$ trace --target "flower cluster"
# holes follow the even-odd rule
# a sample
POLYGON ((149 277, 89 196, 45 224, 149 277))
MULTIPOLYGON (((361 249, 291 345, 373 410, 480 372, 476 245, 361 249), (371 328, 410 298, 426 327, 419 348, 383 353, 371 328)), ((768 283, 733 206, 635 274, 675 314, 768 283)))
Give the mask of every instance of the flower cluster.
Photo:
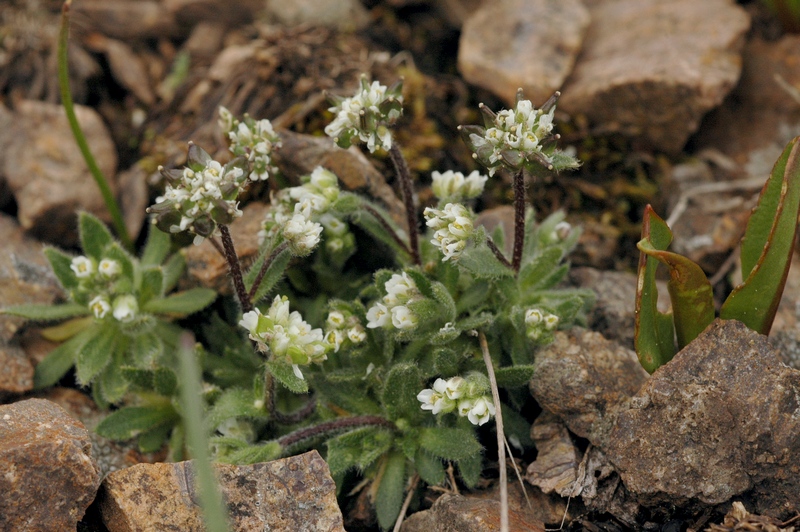
POLYGON ((324 339, 322 329, 318 328, 312 329, 297 311, 290 312, 288 298, 277 296, 265 315, 258 308, 244 314, 239 324, 249 331, 249 337, 258 343, 260 349, 265 352, 271 353, 274 358, 283 360, 292 365, 297 378, 303 378, 298 366, 326 360, 329 347, 324 339))
POLYGON ((275 174, 279 170, 272 164, 272 151, 280 146, 280 137, 276 134, 270 121, 265 119, 257 121, 245 114, 242 121, 237 120, 225 107, 220 107, 218 123, 224 134, 228 136, 231 143, 229 149, 234 155, 246 158, 250 164, 250 172, 249 177, 252 181, 267 180, 271 174, 275 174))
POLYGON ((466 379, 458 376, 446 380, 439 378, 434 382, 432 389, 424 389, 417 396, 423 410, 428 410, 435 414, 457 411, 460 417, 466 417, 475 425, 482 425, 489 421, 496 411, 492 398, 486 393, 489 389, 488 379, 484 375, 477 373, 472 373, 466 379))
POLYGON ((136 298, 129 293, 130 283, 124 279, 120 280, 122 268, 118 260, 103 258, 98 262, 86 256, 77 256, 72 259, 70 268, 79 282, 71 297, 77 301, 88 301, 88 306, 95 318, 102 319, 110 315, 119 322, 128 323, 134 320, 138 313, 138 303, 136 298))
POLYGON ((402 81, 388 88, 376 81, 369 84, 366 77, 361 77, 361 89, 351 98, 332 97, 333 106, 329 110, 337 116, 325 129, 325 133, 332 137, 339 147, 347 148, 355 141, 365 142, 371 154, 378 148, 389 150, 392 144, 392 139, 388 126, 392 125, 402 113, 402 81))
POLYGON ((361 344, 366 338, 366 332, 359 319, 350 312, 343 310, 333 310, 329 312, 326 322, 325 338, 335 353, 343 347, 361 344))
POLYGON ((488 176, 482 175, 476 170, 465 177, 463 173, 450 170, 443 173, 436 171, 432 172, 432 192, 439 200, 447 200, 455 202, 476 198, 482 194, 485 184, 488 180, 488 176))
POLYGON ((484 117, 484 127, 474 126, 459 126, 467 146, 473 151, 473 157, 488 168, 491 177, 499 167, 504 167, 512 171, 518 171, 524 168, 532 169, 534 165, 539 165, 549 170, 557 170, 575 168, 580 164, 576 159, 562 152, 555 150, 555 142, 559 136, 552 134, 555 105, 560 94, 558 92, 545 103, 540 109, 536 109, 529 100, 523 99, 521 88, 517 93, 515 110, 503 110, 496 114, 487 107, 481 104, 480 108, 484 117))
POLYGON ((444 256, 442 261, 452 260, 457 261, 465 248, 468 240, 474 233, 473 216, 469 210, 460 203, 449 203, 441 210, 428 207, 423 213, 427 220, 426 225, 435 230, 431 243, 439 247, 444 256))
POLYGON ((155 223, 163 232, 180 233, 187 231, 195 235, 194 243, 199 244, 206 238, 218 233, 217 224, 228 224, 242 215, 237 199, 243 189, 246 179, 243 165, 247 162, 240 158, 235 159, 224 166, 212 159, 205 151, 193 144, 190 144, 187 167, 182 170, 167 170, 159 168, 167 183, 164 195, 156 198, 156 204, 146 210, 155 215, 155 223))
POLYGON ((367 328, 384 328, 393 327, 399 329, 413 329, 419 321, 407 304, 422 298, 414 280, 405 272, 400 274, 394 274, 385 284, 385 289, 387 293, 380 302, 376 302, 367 312, 367 328))
POLYGON ((524 320, 526 329, 526 335, 532 340, 542 340, 547 335, 557 328, 560 318, 556 315, 537 308, 526 309, 524 320))

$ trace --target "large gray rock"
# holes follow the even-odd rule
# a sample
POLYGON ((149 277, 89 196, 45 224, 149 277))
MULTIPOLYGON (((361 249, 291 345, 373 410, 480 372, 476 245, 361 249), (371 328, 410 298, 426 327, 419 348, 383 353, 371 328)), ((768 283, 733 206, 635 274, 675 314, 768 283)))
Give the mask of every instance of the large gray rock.
POLYGON ((100 482, 100 473, 91 454, 91 444, 87 430, 57 405, 43 399, 31 399, 0 407, 0 500, 0 529, 17 532, 45 532, 73 530, 94 498, 100 482))
POLYGON ((584 114, 592 124, 606 131, 618 131, 652 148, 671 153, 679 152, 688 138, 697 128, 703 115, 719 104, 735 84, 740 74, 743 37, 749 26, 749 16, 731 0, 605 0, 590 7, 591 24, 583 44, 583 50, 564 88, 559 108, 571 114, 584 114))
POLYGON ((783 365, 764 337, 748 329, 741 322, 717 320, 669 363, 658 369, 619 415, 604 447, 605 453, 620 474, 627 489, 643 504, 649 506, 665 505, 691 507, 720 504, 734 497, 750 502, 755 512, 783 518, 800 506, 800 372, 783 365))
POLYGON ((491 91, 512 106, 518 88, 524 88, 525 97, 537 105, 544 103, 562 84, 571 71, 580 49, 584 34, 589 24, 589 13, 579 0, 501 0, 486 2, 464 22, 459 46, 458 67, 465 79, 469 82, 491 91))
MULTIPOLYGON (((241 466, 222 464, 215 466, 223 496, 228 505, 231 530, 245 532, 257 530, 289 530, 298 532, 343 531, 342 516, 336 501, 335 486, 325 462, 315 450, 304 454, 270 462, 241 466)), ((192 480, 194 476, 192 462, 141 464, 109 474, 103 483, 101 494, 101 509, 104 522, 110 532, 122 532, 166 530, 204 530, 197 492, 192 480)))

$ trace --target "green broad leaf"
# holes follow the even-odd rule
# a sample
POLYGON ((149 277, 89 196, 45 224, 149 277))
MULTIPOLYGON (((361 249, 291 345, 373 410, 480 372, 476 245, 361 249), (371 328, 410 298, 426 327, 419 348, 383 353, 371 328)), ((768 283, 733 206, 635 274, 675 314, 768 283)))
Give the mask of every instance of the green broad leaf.
POLYGON ((457 322, 456 327, 463 330, 470 330, 486 328, 490 326, 494 323, 496 316, 489 312, 480 312, 482 313, 467 317, 457 322))
POLYGON ((531 423, 527 420, 519 413, 518 409, 501 403, 503 415, 504 432, 507 438, 512 445, 520 445, 525 449, 532 449, 534 444, 530 436, 531 428, 531 423))
POLYGON ((115 349, 119 331, 116 327, 110 326, 105 326, 98 328, 97 334, 87 341, 79 350, 76 362, 76 375, 79 383, 84 386, 90 384, 95 377, 102 371, 111 360, 115 349))
POLYGON ((215 402, 208 415, 208 424, 210 429, 214 430, 221 424, 228 420, 246 417, 250 418, 263 417, 267 414, 264 410, 255 406, 256 399, 251 389, 237 388, 233 388, 225 391, 215 402))
POLYGON ((414 462, 415 468, 421 479, 429 485, 436 486, 444 482, 445 476, 445 469, 441 459, 421 449, 420 448, 416 454, 414 462))
POLYGON ((179 420, 179 416, 174 407, 169 402, 157 405, 147 406, 124 407, 110 414, 97 425, 96 431, 100 436, 114 440, 127 440, 137 436, 142 433, 166 425, 172 425, 179 420))
POLYGON ((569 270, 569 264, 562 264, 554 269, 547 275, 539 280, 537 284, 537 289, 542 290, 552 288, 559 284, 566 276, 569 270))
POLYGON ((40 331, 41 336, 46 339, 53 342, 61 342, 67 340, 93 324, 94 320, 93 316, 85 316, 71 319, 58 325, 45 328, 40 331))
POLYGON ((551 247, 544 250, 530 261, 521 267, 518 278, 519 285, 521 291, 535 290, 543 288, 548 278, 558 267, 563 255, 560 248, 551 247))
POLYGON ((292 366, 282 361, 271 360, 266 363, 267 370, 285 387, 295 394, 303 394, 308 393, 308 381, 298 378, 294 373, 292 366))
POLYGON ((456 263, 459 267, 469 272, 479 279, 496 279, 502 277, 512 277, 514 273, 512 269, 505 266, 499 262, 487 245, 482 244, 474 246, 468 246, 464 251, 456 263))
MULTIPOLYGON (((279 253, 273 258, 252 299, 253 302, 259 302, 273 290, 275 286, 284 276, 292 258, 291 253, 288 248, 279 253)), ((248 271, 245 277, 245 287, 249 291, 264 260, 268 258, 260 256, 254 263, 252 268, 248 271)))
POLYGON ((449 344, 458 338, 461 334, 462 330, 453 326, 441 328, 427 339, 427 344, 434 346, 443 346, 449 344))
POLYGON ((134 391, 153 391, 153 370, 136 368, 137 367, 127 366, 123 365, 120 369, 123 376, 134 391))
POLYGON ((53 350, 35 367, 34 378, 34 389, 40 389, 54 385, 64 376, 75 363, 81 346, 93 336, 99 332, 99 327, 90 327, 82 331, 68 340, 61 344, 53 350))
POLYGON ((341 214, 349 215, 357 212, 363 203, 364 201, 359 195, 343 191, 340 192, 338 197, 331 207, 331 209, 341 214))
POLYGON ((144 266, 157 266, 161 265, 168 255, 171 247, 171 240, 170 235, 160 230, 153 224, 149 224, 148 236, 147 241, 141 255, 140 263, 144 266))
POLYGON ((432 287, 432 283, 425 274, 415 269, 409 269, 404 271, 415 283, 420 292, 427 298, 435 299, 435 296, 432 287))
POLYGON ((460 460, 457 463, 459 473, 466 486, 471 489, 475 488, 480 480, 483 469, 483 458, 481 453, 478 453, 471 457, 460 460))
POLYGON ((22 317, 30 320, 39 321, 53 321, 82 316, 88 316, 92 312, 85 306, 72 303, 66 303, 57 305, 21 305, 9 307, 0 310, 0 314, 4 314, 22 317))
POLYGON ((103 222, 96 217, 86 212, 79 213, 79 236, 84 253, 98 262, 105 257, 104 253, 107 247, 113 243, 114 239, 111 233, 103 222))
POLYGON ((106 258, 115 260, 119 262, 122 270, 121 277, 133 281, 135 277, 135 268, 134 264, 136 259, 132 256, 117 242, 113 242, 105 248, 102 258, 106 258))
POLYGON ((534 372, 534 365, 519 365, 515 366, 497 368, 495 371, 498 387, 507 388, 516 388, 528 385, 534 372))
MULTIPOLYGON (((639 242, 638 247, 642 253, 657 260, 668 267, 670 278, 668 286, 673 312, 673 321, 678 342, 678 350, 682 348, 697 337, 713 320, 715 315, 712 288, 705 274, 699 266, 689 259, 678 254, 655 248, 647 238, 646 238, 639 242)), ((651 226, 661 224, 669 231, 664 221, 651 219, 651 226)))
POLYGON ((375 502, 375 507, 379 525, 384 531, 392 528, 399 514, 403 503, 406 481, 406 457, 401 453, 393 453, 387 457, 386 462, 381 474, 375 502))
POLYGON ((170 424, 165 424, 144 432, 140 434, 137 440, 139 451, 143 453, 150 453, 159 451, 168 440, 170 433, 174 426, 170 424))
POLYGON ((143 311, 156 314, 166 314, 179 315, 183 316, 192 314, 206 307, 216 299, 217 293, 213 290, 205 288, 194 288, 171 295, 165 298, 151 300, 142 307, 143 311))
MULTIPOLYGON (((676 351, 674 340, 674 327, 671 314, 664 314, 658 311, 657 306, 658 294, 656 284, 657 259, 641 251, 639 259, 637 289, 635 308, 635 349, 641 365, 648 373, 652 373, 660 366, 672 359, 676 351)), ((642 242, 647 241, 652 249, 665 250, 672 239, 672 233, 660 217, 656 215, 652 208, 648 205, 645 210, 642 232, 642 242)))
POLYGON ((363 204, 369 206, 366 208, 360 208, 354 214, 350 216, 349 221, 362 229, 375 240, 385 245, 395 252, 407 256, 407 253, 403 246, 400 246, 393 236, 402 233, 385 210, 373 203, 363 200, 363 204), (376 217, 373 213, 377 213, 380 218, 376 217))
POLYGON ((362 472, 390 450, 394 439, 392 433, 385 429, 377 427, 363 427, 332 438, 327 441, 328 452, 326 460, 332 473, 339 473, 355 468, 362 472))
POLYGON ((158 393, 165 396, 171 396, 176 392, 178 383, 177 376, 173 370, 165 367, 159 367, 154 370, 153 377, 153 388, 158 393))
POLYGON ((396 364, 389 371, 386 376, 382 399, 388 418, 393 421, 402 418, 414 419, 421 417, 422 411, 416 398, 417 394, 424 388, 421 374, 416 364, 396 364))
POLYGON ((452 349, 447 347, 444 347, 433 350, 434 368, 437 373, 441 375, 455 375, 459 373, 459 366, 462 358, 452 349))
POLYGON ((457 313, 456 304, 452 296, 444 285, 438 282, 431 283, 431 291, 434 299, 440 303, 441 315, 440 313, 441 318, 447 322, 451 322, 455 320, 457 313))
POLYGON ((280 458, 283 450, 279 443, 274 441, 263 444, 255 445, 250 445, 231 452, 224 458, 223 462, 238 465, 246 465, 271 461, 280 458))
POLYGON ((741 248, 742 277, 745 281, 735 288, 723 304, 720 313, 721 318, 739 320, 753 330, 765 335, 769 334, 784 288, 793 252, 800 209, 800 137, 796 137, 786 147, 776 163, 761 193, 758 204, 748 222, 741 248))
POLYGON ((163 281, 163 292, 164 294, 168 293, 175 288, 186 267, 185 255, 180 251, 173 254, 162 267, 163 281))
POLYGON ((483 448, 477 440, 473 431, 461 428, 445 427, 429 427, 421 429, 420 440, 420 446, 435 456, 443 459, 455 461, 463 460, 480 454, 483 448))
POLYGON ((492 290, 489 282, 485 280, 476 280, 467 287, 460 295, 457 299, 457 309, 458 313, 462 313, 481 308, 487 300, 491 294, 492 290))
POLYGON ((103 398, 110 404, 118 403, 128 390, 128 382, 123 373, 124 353, 117 348, 112 357, 111 363, 107 365, 99 375, 97 379, 102 385, 101 387, 103 398))
POLYGON ((71 268, 72 261, 72 257, 57 249, 52 247, 45 247, 43 251, 48 260, 55 275, 64 289, 69 290, 77 287, 79 282, 71 268))
POLYGON ((156 360, 160 358, 165 351, 164 343, 156 331, 151 331, 138 334, 132 338, 130 348, 131 358, 130 362, 133 366, 141 368, 150 368, 156 360))
POLYGON ((164 279, 162 270, 160 266, 149 266, 142 269, 141 274, 141 285, 139 291, 139 304, 146 305, 149 301, 163 297, 163 291, 164 279))

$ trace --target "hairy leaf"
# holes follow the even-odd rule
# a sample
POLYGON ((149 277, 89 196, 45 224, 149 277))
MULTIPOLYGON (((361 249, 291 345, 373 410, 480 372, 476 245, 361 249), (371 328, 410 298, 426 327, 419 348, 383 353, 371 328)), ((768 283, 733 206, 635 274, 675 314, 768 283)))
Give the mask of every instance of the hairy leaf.
POLYGON ((161 265, 168 255, 171 247, 171 240, 169 235, 157 228, 155 224, 149 224, 148 236, 147 241, 141 256, 141 264, 144 266, 156 266, 161 265))
POLYGON ((78 356, 79 351, 83 344, 100 331, 100 327, 90 327, 82 331, 68 340, 61 344, 53 350, 36 366, 34 376, 34 389, 40 389, 53 385, 61 379, 74 364, 78 356))
POLYGON ((292 366, 283 361, 271 360, 266 363, 267 370, 276 378, 276 380, 292 392, 298 394, 303 394, 308 392, 308 381, 298 378, 294 373, 292 366))
POLYGON ((103 222, 96 217, 86 212, 79 213, 79 234, 82 247, 84 253, 95 260, 99 261, 103 258, 105 249, 114 242, 114 238, 103 222))
POLYGON ((67 290, 77 287, 79 282, 71 268, 72 261, 72 257, 57 249, 52 247, 44 247, 44 253, 50 263, 54 273, 62 286, 67 290))
POLYGON ((73 303, 67 303, 58 305, 21 305, 9 307, 0 310, 0 314, 5 314, 17 316, 36 321, 53 321, 82 316, 90 315, 90 311, 86 306, 73 303))
POLYGON ((165 298, 151 300, 142 307, 143 311, 158 314, 167 314, 188 315, 203 309, 213 302, 217 298, 217 293, 213 290, 205 288, 193 288, 188 290, 171 295, 165 298))
POLYGON ((76 362, 76 372, 78 381, 83 385, 89 384, 106 366, 110 362, 114 352, 119 333, 119 331, 116 327, 108 326, 99 327, 98 333, 86 342, 80 349, 76 362))
POLYGON ((422 429, 420 437, 420 446, 434 455, 444 459, 456 461, 469 458, 481 452, 482 447, 475 437, 472 431, 460 428, 444 427, 429 427, 422 429))
POLYGON ((500 367, 495 370, 497 383, 499 387, 508 388, 515 388, 527 385, 529 382, 534 372, 534 365, 518 365, 516 366, 500 367))
POLYGON ((421 410, 416 396, 423 389, 422 382, 422 376, 417 366, 413 364, 396 364, 389 371, 386 377, 383 393, 383 403, 390 420, 395 420, 402 417, 411 419, 420 417, 421 410))
POLYGON ((378 522, 382 529, 387 530, 394 525, 401 508, 404 496, 406 476, 406 457, 401 453, 393 453, 387 457, 386 463, 381 475, 376 497, 375 504, 378 522))
POLYGON ((116 440, 124 440, 132 438, 145 431, 151 430, 159 426, 173 423, 180 417, 172 405, 167 402, 160 405, 128 407, 124 407, 110 414, 97 425, 96 432, 103 437, 116 440))
POLYGON ((417 472, 422 480, 428 484, 435 486, 441 484, 445 478, 445 470, 441 459, 420 448, 416 454, 414 464, 417 472))

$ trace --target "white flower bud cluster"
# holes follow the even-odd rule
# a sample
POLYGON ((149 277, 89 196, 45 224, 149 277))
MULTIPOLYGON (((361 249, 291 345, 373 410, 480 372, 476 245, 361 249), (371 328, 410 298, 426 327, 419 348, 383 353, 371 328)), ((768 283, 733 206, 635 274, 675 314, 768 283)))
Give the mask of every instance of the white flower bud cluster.
POLYGON ((411 329, 416 327, 418 322, 417 318, 407 305, 411 302, 422 297, 414 281, 406 272, 395 274, 385 283, 385 289, 387 293, 380 302, 376 302, 367 312, 367 328, 386 328, 393 327, 397 329, 411 329))
POLYGON ((118 260, 103 258, 98 262, 86 256, 77 256, 72 259, 70 267, 79 282, 78 287, 72 295, 74 299, 88 301, 88 307, 96 319, 103 319, 110 314, 118 321, 127 323, 135 319, 138 314, 138 302, 135 296, 128 293, 117 294, 117 280, 123 270, 118 260))
POLYGON ((239 324, 249 331, 249 337, 258 343, 261 350, 271 353, 273 357, 284 360, 293 366, 294 371, 298 378, 304 378, 298 366, 321 362, 327 359, 328 344, 324 339, 322 328, 313 328, 304 320, 299 312, 295 311, 290 312, 288 297, 276 296, 266 315, 257 309, 245 313, 239 324))
POLYGON ((338 352, 344 346, 358 345, 366 340, 366 332, 363 326, 356 316, 349 312, 342 310, 332 310, 328 315, 326 323, 325 339, 332 348, 334 352, 338 352))
POLYGON ((273 150, 280 147, 280 137, 276 134, 270 121, 265 119, 256 121, 245 114, 244 121, 237 120, 225 107, 220 107, 218 123, 224 134, 226 134, 231 142, 230 151, 236 155, 246 157, 252 167, 248 178, 253 181, 267 180, 271 174, 275 174, 278 170, 273 164, 271 157, 273 150))
POLYGON ((349 146, 352 141, 356 139, 366 143, 370 152, 374 153, 376 149, 381 148, 388 151, 392 145, 392 137, 387 125, 391 124, 400 116, 402 109, 402 96, 400 91, 391 90, 377 81, 368 84, 366 79, 362 78, 361 88, 353 97, 342 99, 333 107, 328 110, 336 115, 335 119, 325 128, 325 133, 334 139, 336 143, 343 147, 349 146))
POLYGON ((456 262, 464 250, 470 237, 474 234, 473 216, 469 210, 460 203, 449 203, 441 210, 428 207, 423 213, 427 220, 426 225, 435 230, 431 243, 439 247, 444 256, 442 261, 452 260, 456 262))
POLYGON ((473 425, 482 425, 489 421, 497 412, 490 396, 486 395, 485 387, 458 376, 446 380, 439 378, 434 382, 432 389, 424 389, 417 396, 421 409, 431 411, 433 415, 458 411, 459 416, 468 418, 473 425))
POLYGON ((432 192, 440 200, 449 200, 455 202, 476 198, 481 195, 489 176, 480 174, 476 169, 466 177, 462 173, 449 170, 443 173, 436 171, 432 171, 432 192))
POLYGON ((526 309, 524 321, 526 326, 526 334, 530 339, 535 340, 539 339, 545 334, 554 331, 558 325, 560 318, 556 315, 537 308, 526 309))

